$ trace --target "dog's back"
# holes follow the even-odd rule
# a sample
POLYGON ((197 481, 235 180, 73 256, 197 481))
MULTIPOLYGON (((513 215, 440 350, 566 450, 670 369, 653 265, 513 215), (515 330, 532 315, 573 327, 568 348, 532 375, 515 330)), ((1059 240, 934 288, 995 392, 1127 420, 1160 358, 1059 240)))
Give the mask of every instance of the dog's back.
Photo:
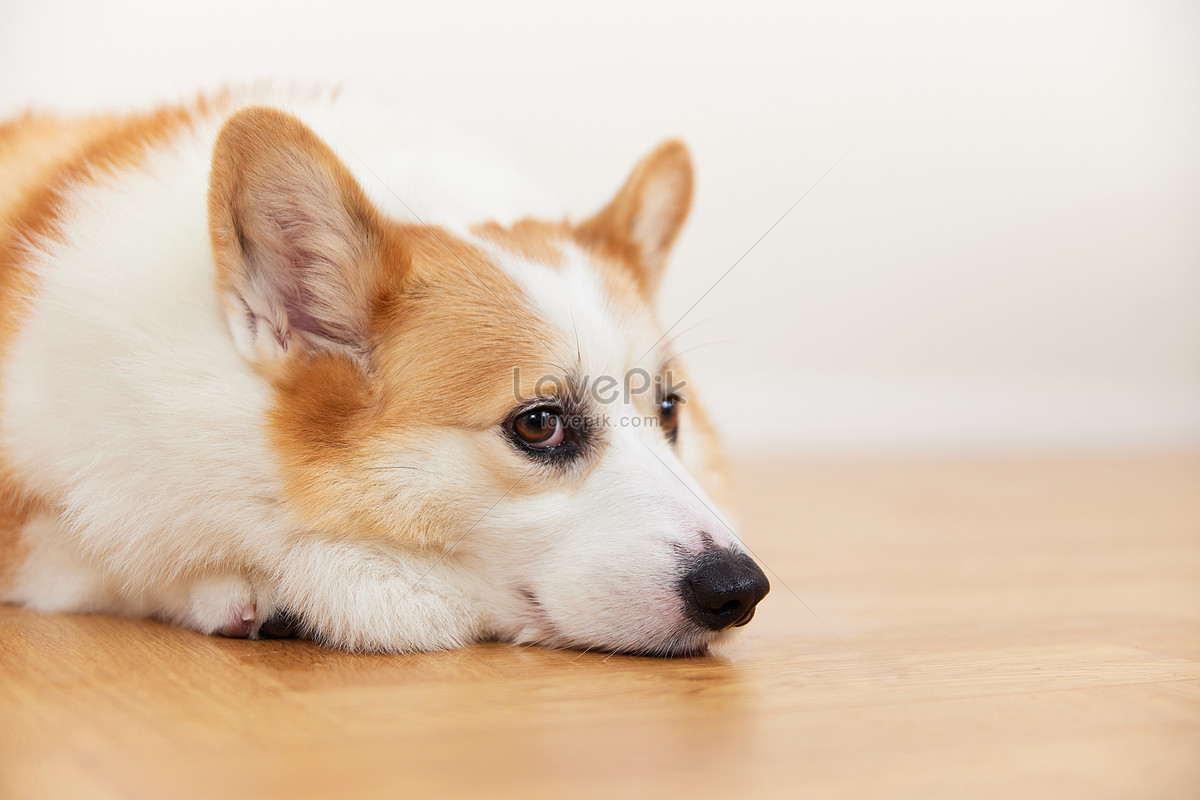
MULTIPOLYGON (((29 261, 31 244, 54 235, 61 220, 59 215, 65 186, 93 177, 100 155, 113 149, 104 143, 119 141, 121 131, 129 125, 116 117, 70 118, 28 111, 0 125, 0 361, 4 358, 8 343, 19 326, 21 315, 37 287, 29 261)), ((20 529, 43 504, 22 483, 5 462, 4 453, 0 449, 0 590, 8 582, 24 554, 20 542, 20 529)))
MULTIPOLYGON (((0 365, 0 416, 5 415, 7 395, 12 383, 8 361, 14 337, 37 303, 44 264, 42 256, 48 247, 69 237, 71 204, 97 184, 116 180, 193 121, 214 110, 213 102, 199 101, 192 105, 164 107, 149 113, 124 116, 70 116, 28 111, 0 125, 0 365)), ((11 463, 8 441, 0 449, 0 592, 11 587, 16 569, 29 555, 29 544, 21 541, 20 530, 39 514, 45 514, 55 501, 39 494, 11 463)))

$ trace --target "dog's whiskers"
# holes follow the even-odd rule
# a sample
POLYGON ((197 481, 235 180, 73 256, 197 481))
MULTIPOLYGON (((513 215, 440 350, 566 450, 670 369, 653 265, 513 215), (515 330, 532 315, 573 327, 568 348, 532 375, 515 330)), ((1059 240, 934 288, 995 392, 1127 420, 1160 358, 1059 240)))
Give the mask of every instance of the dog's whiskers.
POLYGON ((571 316, 572 326, 575 338, 577 362, 578 366, 582 367, 582 360, 579 336, 574 317, 573 308, 571 310, 571 316))
POLYGON ((672 333, 661 342, 662 349, 669 352, 671 347, 679 341, 685 335, 703 325, 721 318, 735 316, 735 312, 725 312, 723 313, 711 315, 692 324, 681 330, 672 333))
POLYGON ((680 358, 686 354, 706 347, 723 344, 736 345, 741 344, 733 340, 716 340, 714 341, 704 342, 674 353, 673 358, 680 358))
POLYGON ((574 663, 580 658, 581 658, 593 649, 593 646, 589 645, 578 655, 575 658, 571 659, 570 663, 574 663))

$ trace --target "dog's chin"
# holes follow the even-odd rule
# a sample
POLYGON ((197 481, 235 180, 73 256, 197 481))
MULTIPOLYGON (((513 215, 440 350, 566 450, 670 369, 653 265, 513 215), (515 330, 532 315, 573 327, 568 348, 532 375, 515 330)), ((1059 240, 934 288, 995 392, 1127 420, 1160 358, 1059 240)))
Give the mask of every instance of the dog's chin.
POLYGON ((672 643, 665 651, 653 651, 639 654, 666 657, 689 657, 694 658, 708 655, 710 646, 718 639, 717 635, 706 633, 681 642, 672 643))
POLYGON ((686 623, 669 633, 642 641, 607 641, 603 639, 568 635, 555 626, 543 612, 534 620, 529 621, 513 640, 516 645, 536 645, 550 648, 654 657, 699 657, 708 654, 710 646, 719 640, 722 634, 686 623))
POLYGON ((710 647, 718 637, 712 634, 685 636, 662 642, 643 644, 632 643, 628 644, 588 643, 584 640, 579 640, 523 632, 514 642, 523 645, 536 645, 548 648, 636 656, 662 658, 701 657, 707 655, 710 647))

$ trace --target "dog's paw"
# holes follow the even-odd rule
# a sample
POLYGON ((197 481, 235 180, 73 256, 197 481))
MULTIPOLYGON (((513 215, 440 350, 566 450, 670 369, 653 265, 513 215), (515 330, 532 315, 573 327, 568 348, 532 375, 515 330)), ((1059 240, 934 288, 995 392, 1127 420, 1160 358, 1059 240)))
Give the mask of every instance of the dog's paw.
POLYGON ((231 613, 226 615, 226 621, 214 633, 230 638, 251 638, 254 632, 256 623, 258 622, 256 604, 248 603, 231 613))
POLYGON ((191 587, 183 623, 203 633, 216 634, 232 638, 253 638, 263 622, 274 614, 274 609, 255 593, 254 588, 246 578, 239 576, 224 576, 216 578, 208 578, 198 582, 191 587))

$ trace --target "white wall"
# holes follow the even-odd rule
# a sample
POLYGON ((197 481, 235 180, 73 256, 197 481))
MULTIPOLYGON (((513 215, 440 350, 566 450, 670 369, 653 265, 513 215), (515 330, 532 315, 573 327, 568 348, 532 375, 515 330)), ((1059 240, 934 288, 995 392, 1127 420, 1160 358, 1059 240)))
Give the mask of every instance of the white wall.
POLYGON ((141 102, 220 83, 267 77, 346 84, 459 119, 495 138, 583 215, 606 199, 639 154, 666 135, 681 134, 692 146, 699 170, 697 202, 664 293, 668 318, 682 314, 847 150, 844 160, 685 318, 679 329, 708 320, 684 336, 697 369, 734 445, 744 448, 1035 447, 1162 446, 1200 443, 1200 5, 1193 1, 777 4, 609 2, 583 5, 188 2, 73 4, 0 0, 0 114, 33 103, 72 108, 141 102))

